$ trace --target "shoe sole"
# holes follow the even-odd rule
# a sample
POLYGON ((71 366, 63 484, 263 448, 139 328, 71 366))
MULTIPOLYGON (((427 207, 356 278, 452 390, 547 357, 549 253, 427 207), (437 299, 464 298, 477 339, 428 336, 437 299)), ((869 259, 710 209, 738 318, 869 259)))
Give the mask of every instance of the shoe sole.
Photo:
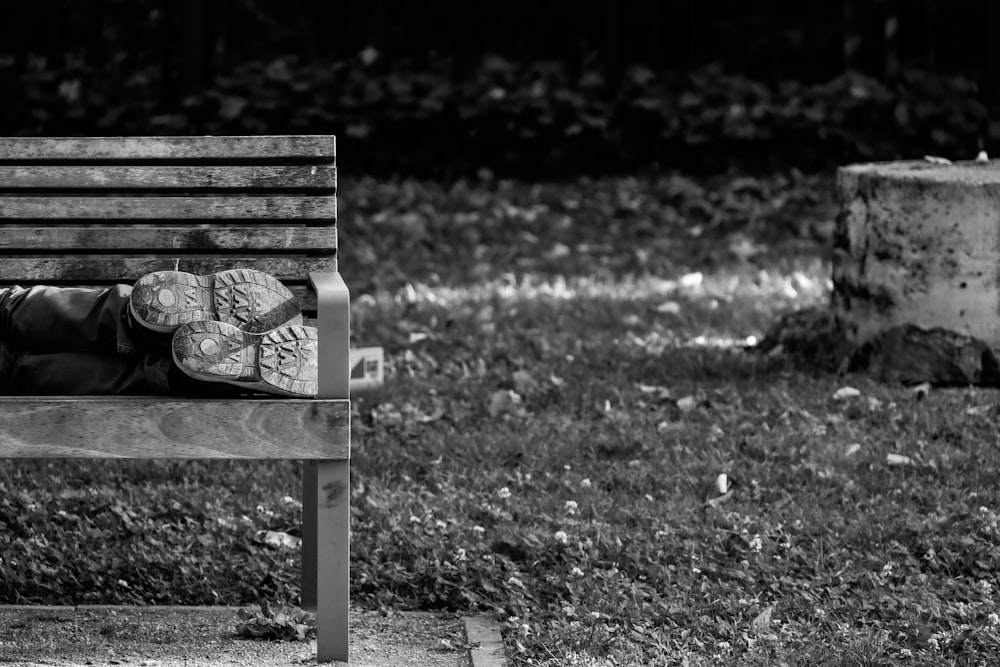
POLYGON ((250 390, 295 397, 313 397, 318 393, 317 333, 315 328, 301 325, 283 326, 264 333, 247 332, 227 323, 207 320, 188 323, 177 329, 172 340, 172 356, 175 363, 184 373, 196 379, 211 382, 224 382, 250 390))
POLYGON ((205 275, 198 275, 177 271, 160 271, 145 275, 135 283, 128 305, 133 316, 142 326, 160 333, 171 333, 184 324, 196 321, 209 320, 221 321, 251 332, 264 332, 280 326, 301 324, 302 316, 293 294, 279 281, 266 273, 249 269, 236 269, 205 275))

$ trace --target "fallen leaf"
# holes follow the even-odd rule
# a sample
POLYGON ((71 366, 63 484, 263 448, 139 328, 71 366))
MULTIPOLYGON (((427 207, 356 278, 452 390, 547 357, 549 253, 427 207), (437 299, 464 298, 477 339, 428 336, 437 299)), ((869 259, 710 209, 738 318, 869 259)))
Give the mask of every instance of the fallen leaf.
POLYGON ((702 284, 704 276, 702 272, 693 272, 684 275, 679 279, 679 283, 682 288, 691 290, 699 288, 702 284))
POLYGON ((677 407, 683 412, 689 412, 693 410, 697 405, 697 399, 693 396, 686 396, 677 400, 676 403, 677 407))
POLYGON ((675 301, 666 301, 655 308, 656 312, 666 314, 671 314, 676 315, 681 313, 681 307, 679 303, 675 301))
POLYGON ((488 412, 491 416, 496 417, 502 414, 513 412, 522 401, 522 397, 517 392, 510 390, 499 390, 491 394, 487 407, 488 412))
POLYGON ((426 414, 421 414, 418 418, 419 423, 428 424, 440 419, 445 415, 445 409, 439 405, 433 412, 426 414))
POLYGON ((847 449, 844 456, 848 457, 852 456, 857 453, 861 449, 861 445, 858 443, 852 443, 847 449))
POLYGON ((657 400, 674 400, 668 387, 656 385, 648 385, 640 383, 636 386, 641 393, 650 395, 657 400))
POLYGON ((929 155, 925 155, 924 160, 930 163, 940 165, 952 165, 952 160, 942 157, 929 155))
POLYGON ((771 624, 774 605, 769 605, 754 618, 751 624, 752 628, 757 632, 765 632, 769 630, 771 624))
POLYGON ((571 249, 564 244, 556 242, 552 247, 545 255, 546 259, 553 260, 565 257, 571 254, 571 249))
POLYGON ((834 400, 843 400, 856 397, 861 395, 860 390, 850 386, 844 386, 837 390, 832 396, 834 400))
POLYGON ((891 466, 898 465, 914 465, 915 461, 911 457, 903 455, 888 453, 886 459, 887 464, 891 466))
POLYGON ((429 338, 429 334, 425 332, 409 332, 409 344, 414 344, 425 340, 429 338))
POLYGON ((524 370, 518 370, 513 373, 512 378, 516 392, 522 395, 528 395, 538 388, 538 382, 532 377, 530 373, 524 370))

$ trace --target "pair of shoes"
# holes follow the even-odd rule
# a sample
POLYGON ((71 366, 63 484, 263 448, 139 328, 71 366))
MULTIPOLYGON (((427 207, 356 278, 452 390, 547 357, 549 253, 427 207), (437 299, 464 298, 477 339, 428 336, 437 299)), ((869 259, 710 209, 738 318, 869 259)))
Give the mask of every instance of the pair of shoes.
POLYGON ((318 392, 317 349, 317 329, 302 325, 302 316, 292 293, 275 278, 262 272, 248 269, 237 269, 200 276, 178 271, 159 271, 142 276, 134 285, 129 304, 131 315, 137 323, 155 332, 173 334, 171 349, 174 362, 185 375, 207 382, 224 382, 248 390, 295 397, 312 397, 318 392))

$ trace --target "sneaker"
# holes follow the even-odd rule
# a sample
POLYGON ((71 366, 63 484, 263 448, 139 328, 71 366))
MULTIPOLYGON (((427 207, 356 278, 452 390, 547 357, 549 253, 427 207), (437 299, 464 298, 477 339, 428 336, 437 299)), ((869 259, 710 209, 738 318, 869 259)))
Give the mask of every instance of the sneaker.
POLYGON ((314 397, 318 391, 317 334, 316 328, 300 325, 284 326, 262 333, 244 331, 228 323, 206 320, 184 324, 175 331, 172 343, 172 356, 175 363, 187 376, 203 381, 228 383, 250 391, 255 390, 278 395, 301 397, 314 397))
POLYGON ((293 294, 277 279, 263 272, 247 269, 235 269, 202 276, 178 271, 158 271, 143 276, 134 284, 129 303, 130 312, 135 321, 144 327, 159 333, 173 333, 180 325, 196 321, 211 320, 225 322, 250 332, 264 332, 277 327, 302 324, 302 316, 293 294))

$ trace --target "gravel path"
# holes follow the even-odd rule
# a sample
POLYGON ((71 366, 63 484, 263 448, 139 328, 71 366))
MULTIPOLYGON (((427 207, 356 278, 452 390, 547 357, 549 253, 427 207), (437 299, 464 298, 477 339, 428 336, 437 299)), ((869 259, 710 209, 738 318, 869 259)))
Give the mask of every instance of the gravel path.
MULTIPOLYGON (((235 607, 70 607, 0 606, 0 664, 23 667, 80 665, 136 667, 197 667, 295 665, 315 664, 315 643, 275 642, 238 639, 232 630, 237 620, 235 607)), ((370 612, 356 612, 351 615, 351 667, 469 667, 471 663, 462 619, 458 616, 413 612, 385 615, 370 612)))

